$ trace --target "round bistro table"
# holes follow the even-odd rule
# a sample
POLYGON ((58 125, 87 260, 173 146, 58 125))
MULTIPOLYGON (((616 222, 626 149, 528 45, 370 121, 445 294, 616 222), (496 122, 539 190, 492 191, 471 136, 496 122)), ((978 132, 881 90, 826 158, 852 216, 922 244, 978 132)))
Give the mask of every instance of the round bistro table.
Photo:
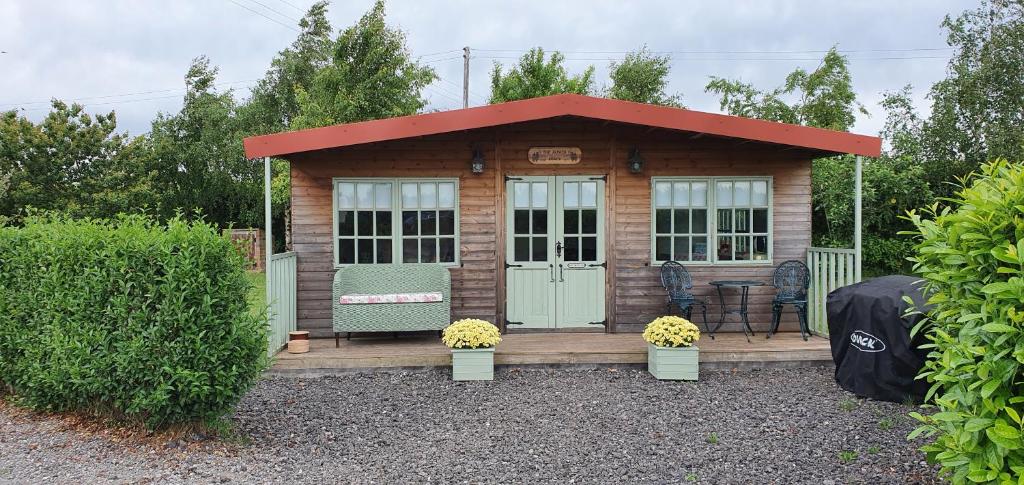
POLYGON ((717 280, 709 282, 709 284, 716 287, 721 306, 720 318, 715 328, 712 333, 717 332, 724 323, 727 314, 737 314, 741 316, 742 322, 742 328, 749 343, 750 337, 755 334, 750 326, 747 313, 749 288, 753 286, 764 286, 763 282, 755 280, 717 280), (723 294, 723 288, 741 288, 741 297, 738 307, 729 309, 723 294))

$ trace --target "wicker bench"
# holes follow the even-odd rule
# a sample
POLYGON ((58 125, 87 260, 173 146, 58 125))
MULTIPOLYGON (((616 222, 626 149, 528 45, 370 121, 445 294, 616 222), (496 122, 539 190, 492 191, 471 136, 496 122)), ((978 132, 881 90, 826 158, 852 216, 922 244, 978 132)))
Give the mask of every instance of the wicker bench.
POLYGON ((347 339, 354 332, 384 332, 442 330, 450 323, 450 296, 451 280, 449 271, 446 267, 436 264, 391 264, 371 265, 350 265, 337 271, 333 283, 333 327, 337 347, 340 343, 340 333, 347 333, 347 339))

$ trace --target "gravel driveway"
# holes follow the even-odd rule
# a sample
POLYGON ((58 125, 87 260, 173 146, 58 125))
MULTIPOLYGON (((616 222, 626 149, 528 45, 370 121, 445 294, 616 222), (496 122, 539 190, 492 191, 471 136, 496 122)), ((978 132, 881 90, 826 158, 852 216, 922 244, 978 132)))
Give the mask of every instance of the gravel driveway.
POLYGON ((830 368, 703 373, 699 383, 660 382, 637 369, 498 369, 495 382, 453 383, 444 370, 414 373, 358 374, 308 379, 277 377, 265 379, 244 399, 233 418, 246 444, 231 445, 209 440, 123 440, 117 432, 90 432, 58 418, 33 416, 7 408, 0 411, 0 482, 277 482, 281 481, 381 483, 430 482, 624 483, 628 482, 779 483, 932 483, 935 471, 905 436, 914 427, 903 405, 855 399, 834 385, 830 368))

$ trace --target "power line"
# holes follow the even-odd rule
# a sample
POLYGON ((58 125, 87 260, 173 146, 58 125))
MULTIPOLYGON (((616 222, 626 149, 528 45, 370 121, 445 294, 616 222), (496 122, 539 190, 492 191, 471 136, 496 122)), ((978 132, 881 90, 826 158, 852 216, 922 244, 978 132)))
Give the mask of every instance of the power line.
MULTIPOLYGON (((790 57, 782 58, 760 57, 691 57, 689 58, 673 58, 674 61, 820 61, 821 59, 817 57, 790 57)), ((929 59, 948 59, 948 56, 886 56, 884 57, 853 57, 847 59, 852 61, 865 60, 906 60, 929 59)), ((623 60, 623 57, 565 57, 564 61, 616 61, 623 60)), ((487 59, 521 59, 517 56, 475 56, 475 57, 487 59)))
MULTIPOLYGON (((188 88, 172 88, 167 89, 144 91, 129 93, 112 94, 106 95, 85 97, 73 98, 68 99, 69 102, 78 102, 92 100, 126 97, 151 94, 175 92, 182 93, 188 88)), ((9 108, 40 104, 44 103, 49 104, 52 100, 47 100, 7 103, 0 104, 0 108, 9 108)), ((233 81, 212 84, 215 86, 222 86, 246 83, 252 83, 259 80, 257 79, 233 81)), ((40 108, 47 110, 49 106, 40 108)), ((129 99, 127 102, 133 101, 129 99)), ((179 96, 179 93, 174 96, 179 96)))
POLYGON ((299 20, 291 17, 263 3, 257 0, 247 0, 253 3, 257 4, 274 13, 288 20, 298 24, 299 20))
MULTIPOLYGON (((653 54, 790 54, 813 53, 826 53, 830 50, 667 50, 665 51, 648 51, 653 54)), ((951 47, 937 47, 933 48, 905 48, 883 49, 836 49, 839 53, 896 52, 906 52, 949 51, 954 49, 951 47)), ((564 54, 629 54, 635 51, 579 51, 547 50, 551 52, 558 52, 564 54)), ((474 48, 474 51, 487 52, 527 53, 531 49, 488 49, 474 48)))
POLYGON ((245 5, 241 4, 234 0, 227 0, 236 5, 260 16, 264 18, 287 28, 293 31, 297 32, 301 32, 300 30, 292 26, 282 22, 263 13, 253 9, 245 5))
POLYGON ((454 52, 458 52, 462 50, 460 49, 450 49, 452 50, 441 51, 424 54, 417 56, 417 57, 421 58, 425 57, 429 57, 442 54, 446 54, 454 52))
POLYGON ((301 12, 305 13, 305 10, 297 6, 286 0, 278 0, 278 1, 291 7, 301 12))

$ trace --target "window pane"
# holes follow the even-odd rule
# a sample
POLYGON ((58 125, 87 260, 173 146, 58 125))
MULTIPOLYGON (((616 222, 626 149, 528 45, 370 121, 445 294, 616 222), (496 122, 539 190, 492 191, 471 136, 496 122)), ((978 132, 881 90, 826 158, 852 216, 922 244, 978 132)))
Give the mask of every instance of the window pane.
POLYGON ((392 215, 391 211, 376 211, 375 216, 376 221, 375 232, 376 236, 390 236, 392 233, 391 229, 392 221, 392 215))
POLYGON ((338 236, 350 236, 355 234, 355 213, 352 211, 343 211, 338 213, 338 236))
POLYGON ((455 212, 452 210, 443 210, 438 212, 438 234, 445 235, 455 235, 455 212))
POLYGON ((514 234, 529 234, 529 210, 520 209, 516 209, 514 215, 514 234))
POLYGON ((355 243, 353 239, 339 239, 339 264, 353 264, 355 261, 355 243))
POLYGON ((516 182, 513 184, 514 194, 514 206, 518 208, 523 207, 529 207, 530 195, 529 196, 530 185, 529 183, 521 182, 516 182))
POLYGON ((579 206, 579 184, 576 182, 566 182, 563 184, 564 190, 564 208, 574 208, 579 206))
POLYGON ((657 237, 655 241, 655 259, 659 261, 671 261, 671 237, 657 237))
POLYGON ((741 207, 750 205, 750 181, 738 181, 734 183, 734 205, 741 207))
POLYGON ((718 182, 715 189, 716 197, 716 202, 719 207, 730 207, 733 205, 732 188, 732 182, 718 182))
POLYGON ((402 211, 402 231, 404 236, 413 236, 418 235, 418 215, 417 211, 402 211))
POLYGON ((581 184, 580 207, 597 207, 597 186, 596 182, 583 182, 581 184))
POLYGON ((753 236, 753 260, 767 260, 767 255, 768 253, 767 248, 767 236, 753 236))
POLYGON ((579 237, 567 237, 565 241, 564 253, 566 261, 580 261, 579 241, 579 237))
POLYGON ((671 233, 671 217, 672 209, 657 209, 655 212, 656 221, 655 226, 656 233, 663 234, 671 233))
POLYGON ((377 239, 376 242, 377 249, 376 262, 386 264, 392 262, 392 239, 377 239))
POLYGON ((417 184, 413 183, 403 183, 401 188, 402 208, 409 209, 414 209, 418 208, 418 199, 417 184))
POLYGON ((708 216, 707 209, 692 209, 692 232, 695 234, 706 234, 708 227, 708 216))
POLYGON ((689 221, 689 210, 685 209, 674 209, 674 228, 673 232, 676 234, 685 234, 690 232, 689 221))
POLYGON ((530 261, 529 237, 516 237, 514 240, 514 259, 517 261, 530 261))
POLYGON ((433 263, 437 262, 436 257, 436 239, 432 238, 424 238, 420 240, 420 263, 433 263))
POLYGON ((707 182, 693 182, 691 185, 691 207, 705 207, 707 204, 707 182))
POLYGON ((440 183, 438 186, 438 208, 455 208, 455 187, 454 183, 440 183))
POLYGON ((547 192, 548 184, 544 182, 532 183, 532 207, 537 208, 547 208, 547 192))
POLYGON ((391 209, 391 184, 376 184, 375 192, 376 208, 381 209, 391 209))
POLYGON ((586 261, 597 261, 597 237, 582 237, 581 246, 581 260, 586 261))
POLYGON ((689 255, 690 237, 675 237, 674 240, 674 253, 673 251, 674 260, 679 261, 685 261, 689 260, 689 255))
POLYGON ((732 209, 719 209, 717 212, 717 230, 720 232, 732 232, 732 209))
POLYGON ((581 210, 581 234, 597 234, 597 211, 594 209, 581 210))
POLYGON ((566 234, 579 234, 579 210, 564 210, 563 232, 566 234))
POLYGON ((432 183, 421 183, 419 188, 420 192, 420 208, 432 209, 437 207, 437 201, 436 184, 432 183))
POLYGON ((369 264, 374 262, 374 239, 359 239, 357 242, 357 262, 363 264, 369 264))
POLYGON ((685 182, 675 182, 673 185, 673 207, 687 207, 690 205, 689 188, 689 183, 685 182))
POLYGON ((669 207, 671 204, 671 183, 667 182, 656 182, 654 190, 655 207, 669 207))
POLYGON ((692 237, 692 261, 707 261, 707 236, 692 237))
POLYGON ((357 186, 357 208, 373 209, 374 205, 373 191, 374 185, 370 183, 359 183, 357 186))
POLYGON ((439 240, 439 261, 445 263, 450 263, 455 262, 455 247, 453 238, 443 238, 439 240))
POLYGON ((735 239, 736 246, 735 251, 735 260, 750 260, 750 248, 749 244, 750 238, 746 236, 736 236, 735 239))
POLYGON ((732 261, 732 244, 731 237, 725 236, 718 237, 717 254, 717 259, 720 261, 732 261))
POLYGON ((361 236, 371 236, 373 233, 373 211, 359 211, 357 214, 357 234, 361 236))
POLYGON ((753 209, 753 232, 758 233, 767 233, 768 217, 768 213, 767 209, 753 209))
POLYGON ((752 184, 752 204, 755 206, 768 206, 767 187, 767 181, 754 181, 752 184))
POLYGON ((352 183, 338 183, 338 207, 341 209, 350 209, 355 207, 355 185, 352 183))
POLYGON ((750 233, 750 209, 735 209, 735 233, 750 233))
POLYGON ((532 261, 547 261, 547 237, 534 237, 532 244, 533 244, 532 251, 532 261))
POLYGON ((420 211, 420 235, 436 235, 436 211, 420 211))
POLYGON ((535 234, 547 234, 547 210, 532 210, 532 232, 535 234))
POLYGON ((408 263, 414 263, 418 262, 418 250, 419 244, 417 239, 403 239, 403 262, 408 263))

